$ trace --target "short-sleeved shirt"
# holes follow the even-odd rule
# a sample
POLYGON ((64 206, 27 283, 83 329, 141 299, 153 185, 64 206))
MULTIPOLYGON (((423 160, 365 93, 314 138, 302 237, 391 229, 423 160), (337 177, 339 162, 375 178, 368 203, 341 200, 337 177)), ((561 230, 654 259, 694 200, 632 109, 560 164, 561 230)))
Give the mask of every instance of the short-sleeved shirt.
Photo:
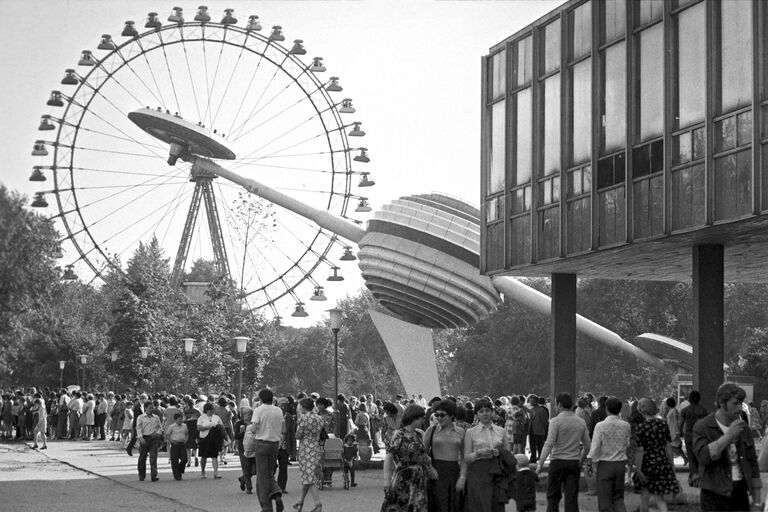
POLYGON ((252 419, 252 423, 257 427, 255 438, 257 440, 274 442, 278 442, 282 439, 283 421, 284 423, 283 412, 279 407, 269 404, 263 404, 254 410, 252 419))
POLYGON ((206 414, 202 414, 197 420, 197 424, 199 432, 199 437, 202 439, 206 438, 210 432, 210 429, 200 430, 200 426, 209 426, 213 427, 217 425, 223 425, 221 420, 218 416, 214 414, 210 417, 206 414))

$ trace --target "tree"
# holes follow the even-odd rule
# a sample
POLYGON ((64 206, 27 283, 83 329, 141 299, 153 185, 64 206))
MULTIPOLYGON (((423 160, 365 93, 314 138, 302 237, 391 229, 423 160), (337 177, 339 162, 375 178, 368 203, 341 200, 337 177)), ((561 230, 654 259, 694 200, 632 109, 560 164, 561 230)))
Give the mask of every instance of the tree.
POLYGON ((56 267, 55 256, 59 249, 58 236, 51 221, 31 212, 25 208, 26 198, 0 184, 0 267, 4 271, 0 284, 0 381, 10 381, 24 366, 19 363, 25 359, 26 345, 34 331, 34 326, 30 321, 30 316, 34 316, 35 310, 50 300, 55 285, 59 279, 59 271, 56 267))

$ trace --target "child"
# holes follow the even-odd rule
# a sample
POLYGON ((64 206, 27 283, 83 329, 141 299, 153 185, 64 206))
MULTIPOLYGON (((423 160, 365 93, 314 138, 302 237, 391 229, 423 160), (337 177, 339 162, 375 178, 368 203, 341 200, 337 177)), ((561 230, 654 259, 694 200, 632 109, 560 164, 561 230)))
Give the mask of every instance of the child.
POLYGON ((171 464, 173 475, 175 480, 181 480, 186 467, 187 459, 186 443, 188 439, 188 426, 183 422, 184 415, 181 411, 174 413, 174 423, 169 426, 165 434, 167 442, 170 447, 169 451, 171 464))
POLYGON ((517 470, 515 486, 515 498, 517 511, 521 512, 536 511, 536 493, 535 484, 538 480, 536 473, 531 470, 529 460, 527 456, 523 454, 514 454, 517 461, 517 470))
POLYGON ((42 445, 40 449, 47 449, 46 438, 46 420, 47 418, 45 408, 41 398, 35 398, 34 403, 30 411, 33 416, 33 449, 38 449, 38 436, 42 437, 42 445))
POLYGON ((524 453, 524 447, 526 434, 525 423, 525 413, 520 409, 518 409, 513 416, 511 428, 512 432, 513 448, 513 453, 518 454, 524 453))
POLYGON ((349 434, 344 438, 344 442, 342 458, 343 469, 345 477, 345 483, 346 481, 346 475, 350 474, 351 487, 356 487, 355 478, 355 471, 354 462, 358 455, 358 446, 356 442, 354 434, 349 434))

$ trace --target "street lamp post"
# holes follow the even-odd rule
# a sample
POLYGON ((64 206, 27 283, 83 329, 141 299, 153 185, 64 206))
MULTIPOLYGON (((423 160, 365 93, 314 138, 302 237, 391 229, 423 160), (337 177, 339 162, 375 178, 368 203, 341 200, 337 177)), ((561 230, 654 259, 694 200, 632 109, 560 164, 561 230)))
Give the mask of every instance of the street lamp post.
POLYGON ((148 352, 149 348, 145 346, 141 346, 143 347, 139 347, 140 351, 140 356, 142 360, 143 360, 142 365, 146 373, 146 360, 148 356, 148 352))
POLYGON ((65 367, 66 361, 62 361, 64 360, 60 361, 59 360, 60 376, 60 389, 63 388, 63 372, 65 367))
POLYGON ((328 310, 330 318, 330 324, 334 337, 334 395, 333 399, 334 403, 334 408, 336 408, 336 403, 339 394, 338 385, 338 333, 340 329, 342 321, 342 310, 336 308, 328 310))
POLYGON ((112 365, 113 388, 116 392, 116 380, 115 367, 115 363, 118 357, 118 351, 113 349, 110 353, 110 357, 112 365))
POLYGON ((185 389, 186 393, 189 393, 190 366, 190 358, 193 348, 195 340, 192 338, 183 338, 182 340, 184 343, 184 350, 186 357, 186 385, 185 389))
POLYGON ((82 386, 84 390, 86 387, 86 370, 87 356, 83 354, 79 356, 80 361, 82 368, 82 386))
POLYGON ((239 384, 238 389, 237 404, 239 404, 242 396, 242 383, 243 361, 244 354, 246 350, 247 343, 250 338, 241 336, 235 338, 237 351, 239 358, 239 384))

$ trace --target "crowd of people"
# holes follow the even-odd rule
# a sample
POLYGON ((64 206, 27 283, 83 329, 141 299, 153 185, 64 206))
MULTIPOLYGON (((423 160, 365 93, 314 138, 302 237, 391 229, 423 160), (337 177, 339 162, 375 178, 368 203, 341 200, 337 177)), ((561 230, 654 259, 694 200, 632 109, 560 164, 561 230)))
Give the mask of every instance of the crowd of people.
POLYGON ((768 401, 762 401, 759 411, 752 403, 744 404, 745 390, 728 382, 718 388, 715 406, 708 412, 695 389, 686 397, 669 397, 659 403, 648 398, 623 402, 615 397, 584 395, 574 400, 567 392, 557 395, 554 405, 537 396, 483 397, 473 401, 451 397, 394 396, 390 401, 374 400, 373 395, 321 397, 317 393, 277 396, 265 387, 253 400, 228 393, 178 396, 161 394, 36 390, 1 392, 2 437, 32 440, 34 449, 46 449, 48 440, 116 440, 131 457, 138 444, 138 480, 147 478, 147 458, 150 481, 158 480, 158 452, 167 453, 174 479, 183 480, 187 468, 198 467, 204 480, 209 460, 213 479, 222 478, 218 470, 230 454, 238 456, 241 471, 237 484, 247 495, 256 492, 262 511, 282 511, 289 464, 298 463, 301 493, 293 509, 303 511, 305 500, 312 499, 312 512, 323 511, 318 486, 333 484, 330 473, 321 469, 323 446, 330 437, 343 440, 343 471, 348 473, 355 488, 355 460, 368 460, 372 453, 385 449, 383 511, 490 512, 503 511, 506 503, 514 501, 518 511, 536 510, 536 482, 546 470, 547 511, 555 512, 563 500, 566 512, 579 510, 579 482, 582 475, 594 481, 600 511, 623 511, 626 485, 641 495, 641 512, 667 509, 667 501, 682 491, 673 466, 676 455, 688 466, 688 486, 700 488, 701 510, 747 510, 763 506, 759 469, 768 470, 768 449, 762 451, 759 463, 755 444, 768 424, 768 401))

